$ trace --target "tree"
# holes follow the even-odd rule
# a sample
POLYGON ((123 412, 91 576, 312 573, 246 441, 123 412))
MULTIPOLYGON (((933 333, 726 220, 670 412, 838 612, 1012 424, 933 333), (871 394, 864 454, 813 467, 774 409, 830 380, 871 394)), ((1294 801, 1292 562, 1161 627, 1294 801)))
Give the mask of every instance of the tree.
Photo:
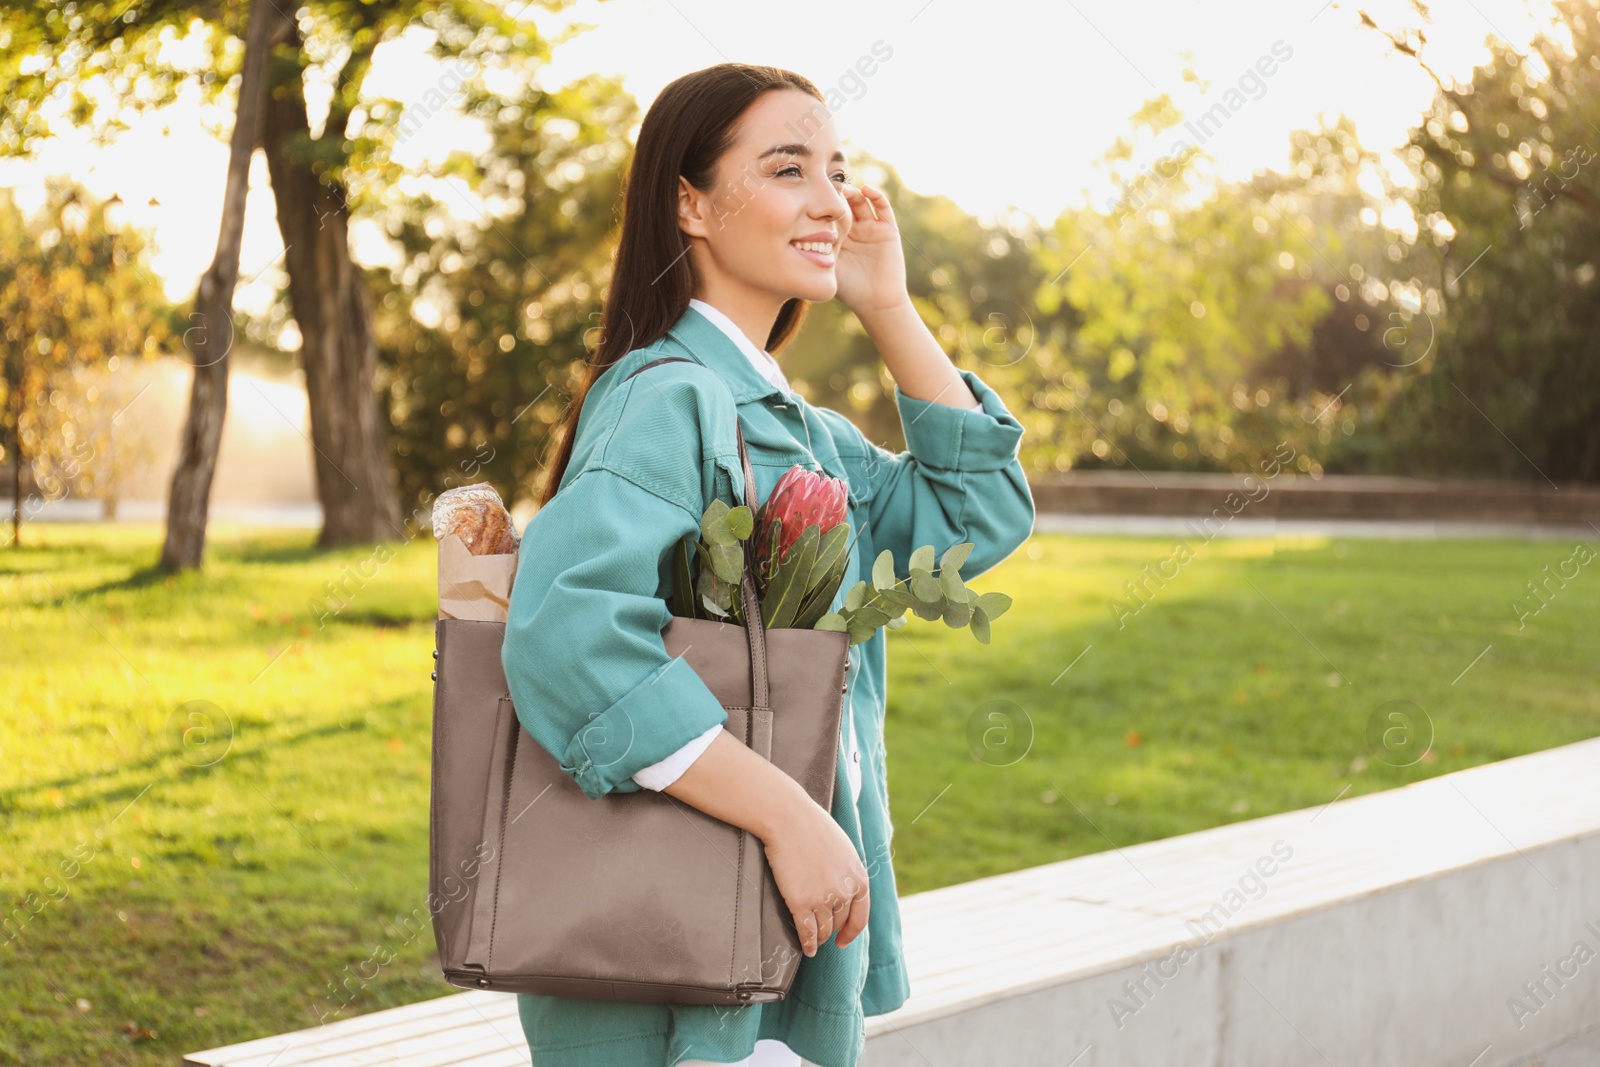
MULTIPOLYGON (((264 142, 290 278, 290 300, 301 336, 319 488, 325 519, 319 545, 405 537, 392 452, 428 445, 409 439, 392 441, 379 381, 373 306, 366 278, 349 255, 348 226, 360 213, 375 214, 405 175, 392 159, 392 148, 409 134, 408 117, 396 101, 364 96, 362 88, 378 46, 418 24, 433 33, 432 55, 446 63, 445 72, 422 105, 430 114, 443 110, 452 92, 459 92, 465 117, 492 128, 502 115, 524 107, 534 73, 548 60, 551 44, 528 23, 486 0, 417 1, 324 0, 306 7, 307 15, 270 86, 264 142), (334 90, 321 130, 313 131, 303 90, 312 54, 343 57, 327 74, 334 90), (505 91, 489 89, 489 81, 514 87, 505 91)), ((571 0, 544 0, 518 8, 556 11, 570 5, 571 0)))
POLYGON ((169 493, 166 533, 159 565, 166 571, 198 568, 202 562, 210 494, 226 409, 228 356, 235 339, 231 310, 237 279, 249 166, 261 130, 269 52, 290 33, 291 23, 272 0, 256 0, 251 6, 235 123, 231 141, 222 218, 214 259, 201 280, 195 300, 195 326, 183 334, 193 365, 190 406, 169 493))
POLYGON ((6 350, 5 407, 9 413, 7 459, 12 467, 13 506, 11 544, 18 545, 23 519, 73 490, 103 490, 107 459, 113 447, 112 428, 136 400, 85 394, 94 410, 75 409, 72 383, 99 369, 115 370, 120 360, 152 358, 171 335, 174 320, 158 280, 143 262, 147 244, 141 234, 123 231, 113 222, 116 204, 98 202, 75 182, 49 182, 44 207, 32 218, 24 217, 9 191, 0 190, 0 337, 6 350), (40 494, 22 495, 23 465, 31 467, 40 494))
MULTIPOLYGON (((1019 415, 1027 421, 1036 415, 1029 402, 1057 372, 1056 349, 1047 345, 1030 297, 1039 282, 1033 254, 1039 240, 1037 228, 1024 221, 986 226, 943 195, 923 195, 908 187, 891 165, 867 156, 852 160, 852 170, 886 191, 901 229, 910 298, 956 365, 972 370, 992 386, 1019 400, 1019 415)), ((834 301, 812 307, 784 360, 793 386, 813 403, 849 413, 870 439, 892 451, 903 447, 902 425, 893 400, 894 381, 855 316, 834 301)))
POLYGON ((1307 417, 1329 398, 1294 394, 1285 383, 1257 383, 1251 379, 1261 362, 1280 350, 1304 351, 1335 300, 1323 278, 1325 250, 1341 245, 1333 220, 1316 216, 1318 174, 1262 172, 1236 185, 1218 181, 1204 149, 1190 140, 1179 109, 1165 95, 1149 100, 1133 118, 1134 131, 1169 147, 1152 166, 1135 167, 1133 139, 1120 139, 1100 161, 1121 192, 1102 212, 1089 207, 1062 214, 1039 253, 1038 307, 1045 333, 1060 347, 1061 379, 1043 393, 1039 403, 1052 412, 1058 445, 1052 465, 1213 469, 1262 462, 1286 437, 1298 447, 1316 434, 1307 417))
MULTIPOLYGON (((599 322, 630 131, 638 121, 637 105, 614 79, 591 77, 549 93, 530 85, 519 95, 503 90, 485 121, 490 145, 480 153, 454 155, 426 177, 459 180, 467 192, 440 198, 427 191, 405 196, 396 187, 372 216, 399 245, 398 264, 368 273, 376 304, 381 389, 395 433, 390 440, 405 507, 421 510, 442 490, 483 477, 496 485, 508 506, 538 494, 549 441, 579 386, 599 322)), ((469 114, 491 101, 474 91, 466 95, 469 114)))
POLYGON ((1423 24, 1384 31, 1364 12, 1362 21, 1423 67, 1439 87, 1434 104, 1412 132, 1408 154, 1418 185, 1408 202, 1425 239, 1412 243, 1391 270, 1391 281, 1433 294, 1442 304, 1436 350, 1395 412, 1394 432, 1417 462, 1446 472, 1483 472, 1548 480, 1600 480, 1600 138, 1600 1, 1558 0, 1553 25, 1535 38, 1525 56, 1503 42, 1490 41, 1490 58, 1464 83, 1441 77, 1426 61, 1428 8, 1413 4, 1423 24))
MULTIPOLYGON (((368 98, 362 89, 377 47, 413 27, 425 26, 436 32, 435 55, 448 61, 458 81, 473 82, 489 64, 531 71, 548 60, 550 42, 488 0, 315 0, 297 5, 288 39, 275 50, 267 74, 268 103, 262 138, 274 187, 311 406, 318 492, 326 519, 319 545, 401 536, 399 510, 373 378, 375 359, 369 303, 348 249, 347 226, 369 191, 379 192, 399 176, 388 152, 404 132, 405 117, 395 102, 368 98), (302 85, 313 69, 334 89, 326 120, 313 132, 302 85)), ((0 74, 11 86, 8 111, 0 114, 0 152, 26 156, 49 131, 45 106, 61 92, 71 98, 71 120, 107 138, 124 127, 119 113, 169 105, 185 86, 198 85, 206 102, 215 104, 240 68, 243 0, 215 0, 203 4, 148 0, 131 9, 123 0, 82 0, 10 7, 0 14, 0 74), (204 68, 183 67, 163 58, 162 39, 193 33, 210 51, 204 68)), ((196 469, 215 461, 208 416, 195 419, 196 469)), ((193 548, 204 537, 192 529, 169 537, 189 548, 173 558, 199 562, 193 548)), ((204 522, 204 500, 171 510, 188 526, 204 522)), ((518 10, 561 11, 571 0, 539 0, 518 10)), ((450 92, 437 91, 429 110, 442 109, 450 92)), ((224 320, 208 317, 200 323, 216 335, 224 320)))
POLYGON ((350 211, 342 172, 350 151, 346 137, 353 101, 379 35, 369 24, 367 5, 354 5, 342 13, 351 20, 351 51, 338 72, 335 99, 319 136, 312 137, 304 93, 304 75, 310 64, 299 28, 295 26, 269 86, 263 139, 289 276, 289 297, 298 329, 310 412, 315 478, 324 518, 318 546, 387 540, 401 535, 399 503, 386 453, 386 432, 374 387, 375 350, 368 294, 349 251, 350 211))

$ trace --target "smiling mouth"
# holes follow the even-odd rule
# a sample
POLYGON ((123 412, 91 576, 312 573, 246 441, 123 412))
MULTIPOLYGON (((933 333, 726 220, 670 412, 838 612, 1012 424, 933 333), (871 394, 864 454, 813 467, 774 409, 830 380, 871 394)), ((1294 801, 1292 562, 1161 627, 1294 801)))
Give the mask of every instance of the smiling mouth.
POLYGON ((827 242, 797 242, 793 241, 789 243, 802 255, 817 265, 826 267, 835 265, 834 244, 827 242))

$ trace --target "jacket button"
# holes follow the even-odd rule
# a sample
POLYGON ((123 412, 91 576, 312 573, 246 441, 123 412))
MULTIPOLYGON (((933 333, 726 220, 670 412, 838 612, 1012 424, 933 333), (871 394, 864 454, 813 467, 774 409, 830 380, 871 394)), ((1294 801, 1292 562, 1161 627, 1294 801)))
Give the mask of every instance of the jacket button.
POLYGON ((434 672, 430 672, 432 681, 437 681, 437 671, 432 671, 434 672))

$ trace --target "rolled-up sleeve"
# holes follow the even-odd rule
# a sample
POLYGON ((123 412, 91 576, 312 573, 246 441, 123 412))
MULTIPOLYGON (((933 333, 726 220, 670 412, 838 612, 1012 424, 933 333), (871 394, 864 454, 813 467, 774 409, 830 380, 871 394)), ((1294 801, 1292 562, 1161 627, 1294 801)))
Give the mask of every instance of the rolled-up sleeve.
POLYGON ((699 515, 612 468, 592 467, 561 488, 534 517, 522 542, 502 650, 502 662, 517 716, 531 737, 558 759, 561 767, 591 798, 642 788, 632 777, 727 721, 727 711, 688 663, 666 653, 662 633, 672 614, 658 590, 673 546, 699 529, 699 515))
POLYGON ((995 391, 969 370, 957 370, 980 404, 977 410, 909 397, 896 387, 895 396, 908 448, 897 455, 860 438, 865 451, 852 477, 863 480, 875 550, 892 550, 898 575, 908 573, 910 552, 923 545, 932 545, 939 554, 956 543, 973 542, 974 548, 960 571, 967 580, 989 571, 1027 541, 1032 531, 1036 509, 1018 453, 1024 429, 995 391))
POLYGON ((713 726, 700 736, 692 740, 663 760, 642 769, 632 776, 635 782, 647 789, 661 791, 673 784, 710 745, 723 728, 719 726, 713 726))

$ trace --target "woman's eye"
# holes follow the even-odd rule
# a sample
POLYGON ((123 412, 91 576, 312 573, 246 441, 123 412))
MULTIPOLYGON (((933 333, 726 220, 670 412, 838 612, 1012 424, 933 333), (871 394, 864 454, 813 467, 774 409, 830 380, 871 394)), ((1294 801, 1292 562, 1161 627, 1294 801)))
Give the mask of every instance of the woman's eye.
MULTIPOLYGON (((774 173, 774 177, 786 176, 790 174, 799 175, 801 170, 796 164, 789 164, 774 173)), ((833 175, 833 180, 837 182, 842 182, 849 183, 850 177, 846 172, 840 172, 833 175)))

